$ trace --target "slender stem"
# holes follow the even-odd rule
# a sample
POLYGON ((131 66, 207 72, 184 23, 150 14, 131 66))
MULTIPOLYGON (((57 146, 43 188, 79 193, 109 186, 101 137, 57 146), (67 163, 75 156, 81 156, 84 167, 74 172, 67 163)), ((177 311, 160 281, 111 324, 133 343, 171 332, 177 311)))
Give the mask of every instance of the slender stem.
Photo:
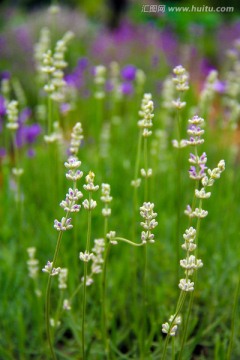
MULTIPOLYGON (((16 169, 18 169, 20 168, 19 159, 19 153, 17 145, 16 134, 16 132, 12 133, 12 137, 13 149, 15 165, 16 169)), ((16 201, 18 209, 19 214, 19 218, 22 218, 20 217, 21 205, 20 184, 20 175, 16 175, 16 201)))
MULTIPOLYGON (((86 307, 86 294, 87 272, 87 268, 88 262, 84 261, 84 275, 83 292, 83 296, 82 315, 82 360, 85 360, 85 327, 86 307)), ((88 210, 88 225, 87 234, 86 251, 89 252, 90 248, 91 228, 92 210, 90 207, 88 210)), ((92 196, 91 192, 89 192, 89 207, 91 203, 92 196)))
POLYGON ((228 348, 227 355, 226 359, 229 360, 231 359, 231 356, 233 344, 235 329, 235 324, 237 308, 239 296, 240 290, 240 266, 239 268, 239 273, 238 282, 235 294, 233 306, 232 313, 231 328, 231 332, 229 344, 228 348))
MULTIPOLYGON (((182 170, 181 172, 182 166, 182 149, 179 147, 177 150, 177 174, 176 172, 177 180, 176 182, 177 186, 177 213, 176 234, 176 238, 175 242, 176 250, 175 248, 176 254, 176 267, 177 265, 176 272, 176 279, 180 278, 179 277, 179 272, 180 250, 179 242, 180 236, 180 229, 181 215, 182 193, 182 170)), ((180 108, 177 112, 177 127, 178 141, 180 147, 181 135, 181 112, 180 108)))
POLYGON ((110 250, 111 244, 112 243, 108 242, 107 245, 104 256, 103 270, 102 273, 102 324, 103 340, 105 348, 105 352, 108 360, 109 357, 109 342, 107 328, 107 324, 106 305, 106 278, 107 262, 110 250))
POLYGON ((102 275, 102 284, 101 288, 102 292, 101 296, 102 310, 102 319, 101 317, 102 325, 103 341, 107 358, 109 357, 108 337, 107 332, 107 326, 106 305, 106 278, 107 262, 110 249, 110 245, 111 245, 106 236, 108 231, 108 219, 106 216, 104 219, 104 232, 105 246, 104 257, 102 275))
POLYGON ((48 135, 50 135, 52 130, 52 100, 50 96, 48 96, 48 135))
MULTIPOLYGON (((50 272, 49 274, 46 292, 46 306, 45 313, 46 327, 48 344, 50 349, 51 355, 53 360, 56 360, 56 356, 54 350, 51 337, 50 326, 50 294, 51 290, 52 276, 50 272)), ((63 231, 60 231, 58 237, 52 264, 52 269, 56 267, 55 266, 58 254, 60 247, 63 231)))
POLYGON ((137 155, 135 164, 135 168, 134 177, 136 181, 137 179, 139 174, 140 160, 141 151, 142 141, 142 129, 141 131, 140 129, 138 138, 137 155))
POLYGON ((113 240, 115 240, 125 242, 133 246, 136 246, 137 247, 145 245, 144 243, 135 243, 127 239, 120 237, 114 237, 113 240))
POLYGON ((178 302, 175 314, 171 323, 170 324, 170 329, 166 337, 163 351, 162 355, 161 360, 165 360, 167 351, 167 347, 170 339, 170 333, 171 327, 182 308, 183 307, 186 296, 186 292, 182 291, 181 291, 178 302))
POLYGON ((173 337, 172 342, 172 360, 175 360, 175 337, 173 337))
MULTIPOLYGON (((183 354, 183 350, 185 345, 187 333, 190 317, 191 312, 192 310, 195 292, 195 289, 197 281, 197 270, 194 274, 194 279, 193 277, 194 285, 194 289, 191 294, 190 297, 190 299, 188 307, 186 320, 183 332, 183 334, 180 351, 178 359, 179 360, 181 359, 183 354)), ((197 246, 198 244, 198 240, 200 229, 201 220, 199 217, 197 221, 196 232, 196 237, 195 242, 197 246)), ((199 207, 201 210, 202 206, 202 199, 200 199, 199 203, 199 207)), ((198 246, 195 251, 195 255, 197 259, 197 252, 198 246)))

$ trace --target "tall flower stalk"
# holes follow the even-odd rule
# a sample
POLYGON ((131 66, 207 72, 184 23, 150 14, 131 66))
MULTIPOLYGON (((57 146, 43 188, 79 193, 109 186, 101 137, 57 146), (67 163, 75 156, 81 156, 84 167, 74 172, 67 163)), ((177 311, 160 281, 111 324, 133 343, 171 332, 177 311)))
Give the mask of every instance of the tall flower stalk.
MULTIPOLYGON (((139 169, 141 175, 144 179, 144 198, 145 202, 149 199, 149 179, 152 175, 152 170, 149 166, 148 155, 148 139, 152 134, 151 129, 153 125, 152 120, 154 116, 153 111, 154 107, 151 94, 144 94, 141 105, 141 108, 139 112, 140 119, 138 122, 139 132, 137 152, 135 167, 134 179, 131 183, 134 188, 134 205, 133 212, 134 210, 133 221, 133 241, 136 236, 136 210, 138 206, 138 188, 141 183, 141 178, 139 178, 139 169), (141 157, 141 153, 143 150, 143 165, 144 167, 140 169, 141 157)), ((143 310, 142 312, 144 316, 140 342, 141 346, 141 357, 144 358, 145 354, 145 344, 146 322, 147 320, 145 314, 147 314, 147 300, 146 296, 147 278, 147 249, 148 248, 144 247, 143 263, 142 264, 143 271, 142 304, 143 310)))
POLYGON ((69 188, 65 199, 59 205, 65 210, 65 215, 60 221, 55 219, 54 224, 54 228, 59 232, 56 246, 52 262, 48 261, 46 266, 43 268, 43 272, 48 273, 48 280, 46 292, 45 309, 45 316, 47 336, 48 343, 52 359, 56 359, 56 357, 52 341, 50 327, 50 306, 51 308, 50 300, 52 280, 52 277, 59 274, 61 268, 59 267, 56 268, 57 260, 62 238, 64 232, 72 228, 70 213, 80 212, 81 205, 77 204, 78 200, 83 196, 81 192, 77 189, 77 181, 83 176, 83 172, 78 169, 80 167, 81 163, 76 156, 70 156, 65 164, 64 164, 67 170, 66 177, 69 180, 73 182, 73 188, 69 188))
POLYGON ((85 199, 82 204, 84 208, 88 211, 88 223, 87 230, 86 249, 84 253, 80 251, 80 260, 84 262, 84 268, 83 287, 83 291, 82 314, 82 359, 85 360, 85 329, 86 307, 86 299, 88 280, 88 263, 93 257, 93 253, 90 253, 91 228, 92 216, 92 212, 97 205, 96 201, 92 199, 92 193, 99 189, 99 185, 94 185, 94 181, 95 175, 91 170, 85 179, 87 183, 83 187, 88 193, 88 199, 85 199))
POLYGON ((208 187, 212 187, 216 179, 218 179, 225 168, 225 164, 223 160, 220 161, 217 167, 212 170, 207 168, 206 165, 207 158, 205 153, 198 157, 197 146, 203 143, 205 141, 201 137, 204 132, 202 128, 204 120, 198 116, 194 116, 189 122, 188 135, 189 133, 191 139, 187 140, 187 144, 193 146, 195 150, 195 154, 190 153, 190 160, 191 166, 189 172, 190 178, 196 181, 196 185, 193 198, 192 206, 188 205, 184 213, 189 217, 189 226, 183 235, 184 241, 182 248, 186 253, 186 258, 180 260, 180 267, 184 269, 185 273, 185 277, 181 279, 178 285, 181 291, 179 297, 175 312, 169 319, 170 320, 162 325, 162 332, 167 334, 165 341, 162 357, 162 360, 166 358, 168 344, 170 337, 174 337, 178 331, 178 326, 181 322, 180 314, 186 299, 187 293, 191 293, 189 305, 186 318, 187 319, 185 324, 179 359, 181 359, 185 341, 190 314, 193 303, 194 290, 196 285, 197 277, 197 270, 204 265, 203 264, 202 260, 197 258, 200 227, 201 220, 207 216, 208 212, 203 209, 203 201, 211 196, 211 192, 208 191, 208 187), (196 219, 196 228, 190 226, 193 219, 196 219), (196 202, 198 203, 196 207, 196 202))
POLYGON ((109 343, 107 326, 106 301, 106 281, 107 263, 111 244, 107 236, 108 230, 108 219, 111 214, 111 209, 109 206, 112 200, 112 196, 110 196, 110 184, 103 183, 101 188, 102 192, 101 200, 104 204, 104 208, 102 210, 102 214, 104 218, 104 237, 105 245, 104 256, 102 276, 101 289, 101 297, 102 313, 101 317, 102 325, 103 340, 106 354, 107 358, 109 358, 109 343))
MULTIPOLYGON (((178 149, 177 150, 176 182, 178 191, 177 192, 177 200, 176 198, 177 210, 176 233, 175 240, 176 238, 175 248, 177 260, 176 264, 180 263, 179 262, 180 256, 179 248, 180 228, 181 217, 182 189, 182 151, 181 149, 187 145, 185 140, 181 139, 182 127, 182 111, 185 107, 186 103, 183 99, 183 95, 189 88, 188 84, 189 76, 186 70, 182 65, 177 65, 173 70, 174 75, 173 82, 175 85, 175 90, 178 96, 176 100, 172 101, 172 106, 176 109, 177 123, 177 141, 175 138, 172 142, 173 146, 178 149)), ((178 279, 179 269, 177 266, 176 273, 176 277, 178 279)))
POLYGON ((20 212, 21 205, 20 202, 21 201, 20 182, 20 177, 23 173, 23 169, 20 167, 19 158, 19 153, 16 141, 16 131, 17 131, 19 127, 18 118, 18 102, 15 100, 11 100, 7 105, 7 121, 6 127, 11 131, 13 147, 14 155, 14 166, 12 170, 13 175, 16 179, 16 196, 15 198, 20 212))

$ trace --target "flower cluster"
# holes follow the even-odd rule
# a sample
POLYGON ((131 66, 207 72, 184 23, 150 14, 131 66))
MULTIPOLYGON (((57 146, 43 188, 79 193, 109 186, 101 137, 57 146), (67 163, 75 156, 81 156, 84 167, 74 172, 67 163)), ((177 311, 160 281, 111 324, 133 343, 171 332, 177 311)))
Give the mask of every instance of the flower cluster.
MULTIPOLYGON (((86 191, 90 192, 90 193, 98 190, 99 188, 99 186, 98 185, 94 185, 94 181, 95 175, 91 170, 88 175, 85 178, 86 182, 87 183, 83 185, 83 187, 86 191)), ((84 208, 84 209, 88 210, 92 210, 97 206, 97 202, 95 200, 91 199, 90 200, 86 199, 85 199, 82 204, 84 208)))
POLYGON ((191 165, 189 172, 189 175, 191 179, 196 180, 200 180, 206 175, 205 172, 206 168, 207 156, 205 152, 200 156, 190 153, 189 161, 191 165))
POLYGON ((88 261, 92 260, 93 256, 93 253, 89 253, 88 251, 83 252, 85 253, 81 252, 80 251, 79 257, 81 261, 86 262, 90 262, 88 261))
POLYGON ((61 202, 60 205, 66 212, 77 212, 80 210, 81 206, 78 204, 76 204, 76 200, 77 201, 84 195, 77 189, 74 190, 70 188, 67 194, 66 195, 66 199, 61 202))
POLYGON ((94 246, 92 249, 92 253, 93 253, 91 270, 92 274, 97 274, 102 272, 102 267, 103 261, 104 263, 103 257, 105 246, 104 239, 95 239, 94 242, 94 246))
POLYGON ((204 119, 199 117, 196 114, 193 118, 188 120, 189 126, 187 132, 190 137, 188 144, 193 146, 203 144, 205 140, 200 137, 204 134, 204 130, 202 128, 204 124, 204 119))
POLYGON ((116 234, 116 232, 114 231, 109 231, 109 233, 107 233, 106 237, 107 237, 112 245, 117 245, 117 241, 115 240, 116 234))
POLYGON ((162 324, 162 332, 171 336, 175 336, 178 328, 178 326, 181 322, 181 316, 170 315, 169 322, 162 324))
POLYGON ((143 137, 149 137, 152 133, 151 129, 150 131, 149 129, 153 126, 152 119, 154 116, 153 112, 154 108, 154 105, 152 100, 152 95, 150 94, 144 94, 141 105, 141 109, 139 112, 139 114, 142 119, 138 121, 138 126, 143 129, 143 134, 142 132, 143 137))
POLYGON ((70 156, 64 164, 67 170, 66 178, 73 181, 73 189, 69 188, 68 192, 65 199, 60 204, 66 213, 66 217, 62 217, 61 221, 55 220, 54 223, 54 227, 59 231, 65 231, 73 227, 71 223, 71 218, 68 218, 69 213, 74 212, 78 212, 82 206, 76 203, 83 195, 76 187, 76 182, 83 176, 83 172, 78 169, 81 165, 81 161, 75 156, 70 156))
MULTIPOLYGON (((180 112, 186 105, 186 102, 182 101, 181 96, 182 98, 182 93, 186 92, 189 88, 188 83, 189 76, 186 70, 182 65, 178 65, 172 70, 175 75, 172 80, 173 80, 173 84, 175 84, 175 90, 179 93, 179 97, 176 99, 172 101, 172 106, 180 112)), ((179 133, 179 138, 177 141, 176 139, 172 140, 172 143, 173 147, 178 148, 183 148, 187 146, 188 144, 187 140, 183 139, 180 139, 180 135, 179 133)))
POLYGON ((68 270, 67 268, 61 268, 59 272, 58 281, 59 281, 58 286, 59 289, 62 290, 66 289, 67 288, 67 284, 68 270))
POLYGON ((43 272, 48 273, 52 276, 58 275, 60 273, 61 269, 60 267, 56 268, 53 268, 53 263, 49 261, 48 261, 44 268, 42 270, 43 272))
POLYGON ((53 143, 58 141, 59 143, 62 139, 63 137, 62 131, 60 127, 59 122, 55 121, 53 124, 53 131, 48 135, 44 135, 44 139, 46 143, 53 143))
POLYGON ((6 125, 7 128, 14 131, 18 129, 19 128, 18 119, 18 102, 15 100, 11 100, 7 105, 7 111, 6 109, 7 115, 7 119, 8 121, 6 125))
POLYGON ((190 228, 186 230, 183 236, 184 240, 184 245, 183 243, 182 247, 187 253, 186 259, 180 260, 180 266, 185 269, 185 272, 186 278, 180 280, 179 285, 179 287, 182 291, 189 292, 194 290, 194 282, 189 279, 189 278, 194 272, 194 271, 203 266, 202 260, 200 259, 196 259, 195 255, 190 255, 190 252, 196 251, 195 250, 197 246, 195 242, 194 242, 196 238, 196 230, 192 227, 190 227, 190 228))
MULTIPOLYGON (((175 77, 173 79, 173 83, 175 84, 175 88, 180 94, 188 90, 189 89, 188 82, 189 76, 186 70, 182 65, 177 65, 173 70, 174 75, 175 73, 175 77)), ((175 100, 172 101, 172 104, 175 109, 179 110, 183 109, 186 105, 186 102, 182 101, 181 101, 180 97, 175 100)))
POLYGON ((58 41, 55 46, 54 53, 50 50, 44 53, 42 58, 43 64, 41 68, 42 72, 48 75, 48 83, 44 87, 44 89, 54 101, 63 102, 65 97, 64 88, 66 84, 64 78, 64 74, 63 69, 68 65, 64 59, 66 48, 67 43, 71 40, 73 36, 73 32, 68 32, 64 34, 62 39, 58 41))
POLYGON ((39 261, 35 258, 36 248, 34 247, 29 247, 31 248, 27 248, 28 256, 29 256, 29 260, 27 261, 28 271, 29 277, 33 279, 36 279, 38 274, 39 266, 39 261))
POLYGON ((203 89, 200 95, 199 110, 201 113, 204 109, 208 108, 209 104, 211 104, 212 101, 216 92, 216 85, 218 82, 218 72, 215 70, 211 70, 205 81, 203 89))
POLYGON ((106 70, 105 66, 101 65, 99 65, 95 67, 94 80, 95 83, 97 88, 94 95, 96 99, 103 99, 105 96, 104 85, 106 81, 106 70))
POLYGON ((162 92, 162 104, 163 108, 168 110, 172 109, 173 104, 174 92, 174 84, 171 77, 167 77, 164 81, 163 83, 162 92))
POLYGON ((189 78, 189 76, 186 70, 182 65, 178 65, 173 69, 173 73, 176 75, 173 79, 176 89, 179 92, 184 92, 188 90, 189 88, 188 82, 189 78))
POLYGON ((105 217, 109 217, 111 214, 111 208, 109 208, 109 205, 112 200, 112 197, 110 195, 110 185, 108 184, 102 183, 102 189, 101 187, 102 193, 101 200, 104 204, 105 206, 102 210, 102 215, 105 217))
POLYGON ((74 182, 78 181, 83 175, 83 173, 82 171, 78 169, 81 165, 81 161, 75 156, 70 156, 67 161, 67 162, 64 163, 64 165, 68 170, 66 174, 66 178, 69 180, 71 180, 74 182))
POLYGON ((142 243, 147 243, 148 240, 150 243, 154 243, 154 234, 151 232, 158 224, 155 220, 157 213, 154 213, 153 208, 154 210, 154 204, 149 202, 144 202, 142 207, 140 207, 140 215, 143 217, 144 221, 139 224, 144 228, 144 231, 142 231, 141 236, 142 243))
MULTIPOLYGON (((87 251, 83 252, 80 252, 79 257, 81 261, 86 262, 92 261, 91 270, 91 274, 88 275, 86 281, 86 285, 89 286, 93 283, 93 276, 94 274, 98 274, 102 272, 102 265, 104 261, 103 258, 104 249, 105 245, 104 243, 104 239, 95 239, 94 242, 94 248, 93 246, 91 254, 87 251)), ((82 277, 81 281, 84 281, 84 277, 82 277)))
POLYGON ((61 221, 58 221, 56 218, 54 221, 54 228, 58 231, 65 231, 70 229, 74 227, 73 226, 71 223, 71 218, 63 217, 62 217, 61 221))
POLYGON ((80 146, 83 138, 83 134, 82 136, 83 131, 81 122, 77 122, 79 123, 76 123, 71 134, 71 136, 70 149, 69 149, 71 154, 76 156, 78 152, 80 146))
POLYGON ((71 305, 68 299, 64 299, 63 304, 63 310, 69 311, 70 309, 71 311, 71 305))
POLYGON ((85 178, 86 182, 86 183, 87 184, 83 185, 83 187, 86 191, 93 192, 91 191, 96 191, 100 188, 99 187, 98 185, 94 185, 94 181, 95 175, 91 170, 85 178))
POLYGON ((37 70, 40 72, 42 69, 42 60, 44 55, 50 47, 50 32, 48 28, 44 27, 42 30, 41 28, 39 41, 34 47, 34 56, 36 64, 37 70))

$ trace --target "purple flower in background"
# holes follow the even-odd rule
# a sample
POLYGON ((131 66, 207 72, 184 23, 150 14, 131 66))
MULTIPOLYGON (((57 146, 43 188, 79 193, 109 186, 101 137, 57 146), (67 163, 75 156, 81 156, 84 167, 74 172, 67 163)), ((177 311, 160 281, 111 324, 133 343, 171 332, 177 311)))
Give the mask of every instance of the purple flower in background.
POLYGON ((3 121, 3 117, 6 113, 6 106, 4 97, 0 95, 0 132, 2 131, 3 121))
POLYGON ((121 90, 122 94, 127 95, 132 95, 134 91, 134 88, 131 82, 125 82, 121 84, 121 90))
POLYGON ((27 144, 31 144, 35 142, 37 137, 39 136, 42 130, 40 125, 37 123, 33 123, 35 124, 29 125, 24 127, 24 139, 27 144))
POLYGON ((85 73, 86 75, 86 69, 87 69, 89 65, 89 59, 84 57, 79 59, 77 65, 69 75, 68 73, 65 77, 65 80, 67 84, 68 85, 79 89, 85 86, 86 84, 85 73))
POLYGON ((157 67, 159 64, 159 56, 155 54, 156 55, 153 55, 151 62, 153 67, 157 67))
POLYGON ((4 97, 0 95, 0 117, 4 116, 6 113, 6 106, 4 97))
POLYGON ((60 106, 60 110, 62 114, 66 115, 71 109, 72 108, 70 104, 68 103, 62 103, 60 106))
POLYGON ((221 94, 225 92, 226 88, 226 83, 219 80, 216 80, 214 84, 213 85, 214 90, 219 93, 221 94))
POLYGON ((6 71, 2 71, 0 75, 1 80, 10 79, 11 75, 10 72, 5 70, 6 71))
POLYGON ((82 58, 81 58, 78 60, 77 69, 81 71, 82 71, 86 70, 87 66, 88 68, 89 62, 88 58, 84 57, 82 58))
POLYGON ((33 148, 32 147, 33 144, 42 131, 42 130, 40 125, 36 123, 29 125, 22 124, 24 125, 20 126, 16 135, 17 135, 16 140, 17 138, 17 146, 21 147, 25 145, 28 145, 29 147, 27 151, 27 153, 29 157, 33 157, 35 154, 35 152, 33 148))
POLYGON ((105 88, 106 92, 111 92, 114 88, 112 81, 108 80, 107 80, 105 84, 105 88))
POLYGON ((0 148, 0 158, 2 158, 6 156, 6 149, 4 148, 0 148))
POLYGON ((38 123, 34 123, 29 125, 26 125, 27 120, 31 117, 32 113, 30 109, 28 108, 24 108, 19 115, 18 121, 19 123, 19 127, 16 134, 16 143, 19 148, 23 147, 25 145, 29 145, 28 154, 30 156, 34 156, 34 152, 32 148, 32 144, 36 141, 36 139, 40 134, 42 130, 40 125, 38 123))
POLYGON ((131 65, 127 65, 122 69, 121 74, 124 80, 128 81, 132 81, 135 80, 136 73, 136 69, 137 70, 135 66, 130 64, 131 65))
POLYGON ((20 127, 22 123, 23 124, 31 117, 32 113, 31 109, 29 108, 25 108, 20 112, 18 122, 19 120, 20 127))
POLYGON ((36 153, 34 149, 33 148, 29 148, 27 152, 27 154, 30 158, 35 156, 36 153))

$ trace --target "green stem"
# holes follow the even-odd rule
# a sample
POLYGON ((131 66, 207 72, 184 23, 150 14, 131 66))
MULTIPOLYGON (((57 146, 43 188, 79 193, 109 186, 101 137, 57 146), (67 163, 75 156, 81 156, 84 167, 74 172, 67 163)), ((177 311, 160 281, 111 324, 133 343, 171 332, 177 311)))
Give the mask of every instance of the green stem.
POLYGON ((229 344, 227 354, 226 360, 230 360, 231 358, 231 356, 233 344, 235 329, 235 325, 237 308, 239 296, 240 290, 240 266, 239 269, 239 273, 238 282, 234 299, 233 307, 232 312, 231 328, 231 332, 229 344))
POLYGON ((149 138, 145 137, 144 140, 144 163, 146 174, 145 182, 144 197, 145 201, 149 200, 148 199, 148 174, 147 176, 148 168, 148 143, 147 139, 149 138))
MULTIPOLYGON (((84 261, 84 274, 83 293, 83 297, 82 316, 82 360, 85 360, 85 327, 86 307, 86 292, 87 272, 87 268, 88 262, 84 261)), ((87 234, 86 251, 89 252, 90 248, 91 228, 92 211, 90 207, 88 210, 88 225, 87 234)), ((89 193, 89 207, 91 203, 91 201, 92 195, 90 191, 89 193)))
POLYGON ((103 269, 102 274, 102 325, 103 339, 105 350, 105 352, 108 360, 109 357, 109 342, 107 330, 107 324, 106 305, 106 278, 107 262, 110 250, 111 244, 112 243, 108 242, 105 252, 104 257, 103 269))
MULTIPOLYGON (((56 356, 54 350, 51 337, 50 324, 50 296, 52 279, 52 275, 49 273, 48 281, 47 285, 46 294, 46 306, 45 313, 46 327, 48 344, 50 349, 52 359, 55 360, 56 360, 56 356)), ((60 231, 58 237, 52 264, 52 269, 56 267, 55 266, 58 254, 60 247, 63 231, 60 231)))
POLYGON ((145 245, 144 243, 135 243, 127 239, 120 237, 115 237, 111 240, 115 240, 125 242, 133 246, 136 246, 137 247, 145 245))
POLYGON ((184 303, 186 296, 186 292, 182 291, 181 291, 176 309, 176 311, 172 321, 170 324, 170 328, 169 332, 166 337, 163 351, 162 355, 161 360, 165 360, 167 351, 167 347, 170 339, 170 332, 172 325, 174 322, 176 318, 179 314, 184 304, 184 303))
MULTIPOLYGON (((182 170, 181 172, 182 166, 182 149, 178 147, 177 152, 177 174, 176 172, 177 180, 176 182, 177 186, 177 192, 176 190, 177 198, 177 213, 176 234, 175 246, 176 256, 176 267, 177 265, 176 272, 176 279, 180 278, 179 277, 179 270, 180 252, 180 248, 179 244, 180 234, 181 213, 182 195, 182 170)), ((179 109, 177 112, 177 126, 178 142, 180 146, 181 136, 181 114, 179 109)))
MULTIPOLYGON (((189 303, 188 307, 186 320, 183 332, 183 334, 180 351, 178 359, 179 360, 181 359, 183 354, 183 350, 185 345, 187 333, 190 317, 191 312, 192 310, 194 298, 196 284, 197 282, 197 270, 194 274, 193 283, 194 281, 194 289, 191 294, 189 303)), ((198 240, 200 229, 201 220, 199 217, 197 221, 196 233, 196 237, 195 242, 197 246, 195 251, 195 255, 197 259, 198 240)), ((202 199, 200 199, 199 204, 199 209, 203 208, 202 207, 202 199)), ((194 198, 193 201, 195 201, 194 198)))
POLYGON ((50 96, 48 96, 48 135, 50 135, 52 130, 52 100, 50 96))
POLYGON ((108 230, 108 219, 109 218, 105 217, 104 222, 104 233, 105 245, 104 258, 102 274, 102 288, 101 286, 102 292, 101 296, 102 310, 102 319, 101 317, 102 325, 103 341, 107 358, 108 360, 109 356, 109 348, 108 343, 109 343, 108 339, 107 328, 106 304, 106 278, 107 262, 109 254, 110 248, 110 242, 107 242, 107 237, 106 237, 108 230))

